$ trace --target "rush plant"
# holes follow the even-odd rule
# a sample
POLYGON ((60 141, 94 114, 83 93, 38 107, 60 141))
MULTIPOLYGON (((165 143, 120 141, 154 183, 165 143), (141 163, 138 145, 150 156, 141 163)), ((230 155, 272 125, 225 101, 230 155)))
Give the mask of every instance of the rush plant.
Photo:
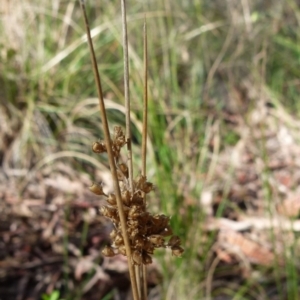
POLYGON ((146 147, 147 125, 147 42, 146 25, 144 25, 144 100, 142 158, 142 173, 133 178, 132 149, 131 139, 130 118, 129 73, 127 28, 125 0, 121 0, 123 33, 124 73, 124 86, 126 114, 126 135, 120 126, 116 126, 112 135, 110 135, 101 85, 100 75, 98 70, 87 17, 84 1, 80 1, 86 28, 88 41, 99 100, 99 105, 105 139, 94 143, 92 148, 95 153, 107 153, 115 192, 108 194, 104 193, 102 186, 95 183, 89 188, 93 193, 106 198, 107 204, 101 208, 101 213, 112 221, 114 228, 110 234, 112 241, 111 245, 105 247, 102 252, 104 256, 112 256, 119 254, 127 256, 131 283, 134 300, 147 299, 146 265, 151 264, 154 251, 158 248, 170 248, 174 256, 180 257, 184 251, 179 237, 173 234, 170 224, 170 218, 162 214, 153 214, 147 210, 147 204, 146 195, 155 189, 153 183, 147 181, 146 170, 146 147), (125 145, 127 149, 127 164, 121 161, 120 152, 125 145))

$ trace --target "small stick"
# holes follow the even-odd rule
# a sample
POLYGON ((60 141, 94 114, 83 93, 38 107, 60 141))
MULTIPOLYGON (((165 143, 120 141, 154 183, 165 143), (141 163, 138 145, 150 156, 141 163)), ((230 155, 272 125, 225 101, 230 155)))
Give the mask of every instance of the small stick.
MULTIPOLYGON (((143 36, 144 42, 144 96, 143 119, 142 142, 142 175, 146 177, 146 164, 147 142, 147 137, 148 117, 148 88, 147 90, 148 83, 147 85, 148 80, 147 73, 148 69, 147 50, 147 31, 146 16, 144 16, 144 38, 143 36)), ((145 266, 143 263, 141 273, 140 271, 142 285, 141 288, 141 298, 142 300, 146 300, 147 298, 147 281, 146 264, 145 266)), ((146 201, 146 194, 144 194, 144 204, 146 201)))
POLYGON ((119 212, 120 219, 127 257, 128 257, 128 264, 133 295, 133 300, 139 300, 138 290, 137 287, 134 267, 132 263, 132 255, 130 246, 130 242, 127 234, 126 225, 126 220, 124 212, 123 207, 118 179, 111 142, 110 135, 106 113, 99 72, 98 70, 96 58, 90 33, 90 30, 86 12, 84 2, 84 0, 80 0, 80 3, 83 15, 86 28, 88 42, 90 50, 92 64, 93 66, 93 71, 96 83, 99 100, 100 111, 102 122, 109 161, 111 171, 113 180, 114 188, 116 194, 117 204, 119 212))

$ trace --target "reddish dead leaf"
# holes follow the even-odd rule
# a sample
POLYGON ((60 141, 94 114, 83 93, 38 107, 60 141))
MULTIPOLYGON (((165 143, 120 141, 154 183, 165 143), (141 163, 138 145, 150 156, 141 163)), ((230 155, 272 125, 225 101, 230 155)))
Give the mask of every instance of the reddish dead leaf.
POLYGON ((225 262, 229 264, 233 262, 232 256, 227 252, 219 248, 217 249, 216 250, 216 254, 220 260, 225 262))
POLYGON ((289 217, 295 217, 299 216, 300 210, 300 195, 298 194, 297 194, 287 198, 281 203, 277 206, 277 210, 279 214, 289 217))
POLYGON ((288 188, 292 187, 293 181, 293 179, 291 175, 287 172, 277 172, 276 174, 275 172, 275 177, 279 183, 288 188))
POLYGON ((270 250, 263 246, 245 237, 240 233, 234 231, 226 230, 221 230, 218 237, 219 241, 221 245, 223 244, 227 246, 227 249, 229 245, 236 250, 234 251, 240 251, 242 255, 246 257, 252 263, 268 266, 271 265, 274 259, 274 254, 270 250))

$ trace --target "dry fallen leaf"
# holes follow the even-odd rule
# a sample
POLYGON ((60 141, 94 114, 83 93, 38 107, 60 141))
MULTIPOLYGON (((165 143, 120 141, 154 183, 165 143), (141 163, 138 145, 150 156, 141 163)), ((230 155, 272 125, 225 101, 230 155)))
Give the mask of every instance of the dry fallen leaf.
POLYGON ((274 254, 270 250, 256 242, 247 238, 243 234, 230 230, 221 230, 218 236, 218 240, 221 246, 223 244, 227 246, 226 249, 229 245, 236 250, 234 251, 238 251, 252 263, 268 266, 271 265, 274 260, 274 254))
POLYGON ((295 194, 297 195, 292 195, 284 200, 282 203, 278 204, 277 209, 278 213, 285 216, 290 217, 295 217, 299 216, 300 210, 300 194, 295 194))

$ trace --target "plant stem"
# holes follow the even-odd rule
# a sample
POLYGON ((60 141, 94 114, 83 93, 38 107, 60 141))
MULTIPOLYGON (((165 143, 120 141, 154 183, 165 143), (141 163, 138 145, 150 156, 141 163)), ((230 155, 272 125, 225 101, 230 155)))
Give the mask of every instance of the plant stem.
MULTIPOLYGON (((147 52, 147 31, 146 18, 144 18, 144 38, 143 36, 144 42, 144 97, 143 116, 143 120, 142 143, 142 175, 146 177, 146 163, 147 143, 147 137, 148 115, 148 97, 147 80, 148 82, 147 73, 148 69, 147 52)), ((142 284, 141 289, 141 298, 142 300, 146 300, 147 298, 147 280, 146 265, 142 264, 142 270, 140 270, 141 280, 142 284)), ((144 196, 144 202, 146 202, 146 193, 144 196)))
POLYGON ((133 191, 133 172, 132 153, 131 134, 130 111, 130 103, 129 74, 129 70, 128 47, 127 25, 126 14, 126 9, 125 0, 121 0, 122 21, 123 41, 123 48, 124 70, 124 86, 126 117, 126 130, 127 150, 128 162, 129 178, 129 182, 132 193, 133 191))
POLYGON ((148 67, 147 54, 147 30, 146 19, 144 19, 144 96, 143 117, 143 121, 142 142, 142 175, 146 176, 146 163, 147 143, 147 136, 148 116, 148 94, 147 83, 148 79, 147 74, 148 67))
MULTIPOLYGON (((126 7, 125 0, 121 0, 122 21, 123 43, 123 48, 124 70, 124 92, 125 96, 126 126, 126 130, 127 152, 128 166, 129 182, 131 193, 132 195, 134 190, 133 185, 133 173, 132 152, 131 133, 130 103, 130 99, 129 76, 129 70, 128 47, 127 25, 126 14, 126 7)), ((138 292, 140 298, 141 296, 141 287, 140 270, 140 266, 135 266, 135 270, 138 292)))
POLYGON ((138 291, 136 282, 135 271, 132 262, 132 255, 131 251, 129 238, 127 233, 126 222, 120 190, 112 147, 110 135, 106 113, 104 101, 101 84, 100 75, 98 70, 96 58, 90 33, 90 30, 86 13, 84 2, 85 1, 81 0, 80 3, 82 10, 84 18, 86 28, 88 43, 89 45, 94 74, 99 100, 99 105, 105 139, 110 167, 112 175, 114 188, 116 196, 122 230, 122 234, 124 239, 125 246, 128 259, 128 264, 133 295, 133 300, 139 300, 138 291))

